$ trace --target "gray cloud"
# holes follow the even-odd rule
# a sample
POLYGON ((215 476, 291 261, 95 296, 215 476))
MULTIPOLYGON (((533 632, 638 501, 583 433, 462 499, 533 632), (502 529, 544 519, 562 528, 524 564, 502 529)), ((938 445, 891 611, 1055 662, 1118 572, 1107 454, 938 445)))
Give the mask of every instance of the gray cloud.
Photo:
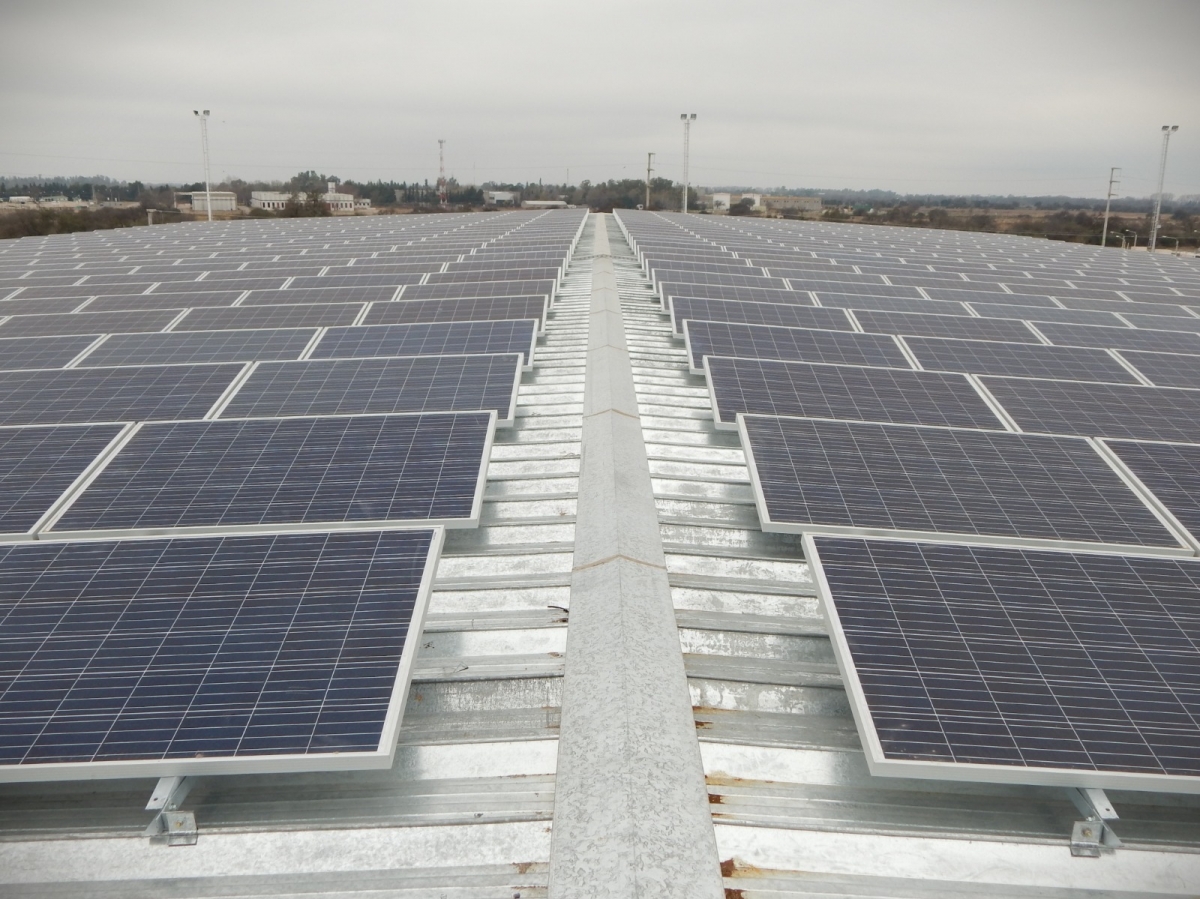
POLYGON ((1100 194, 1110 165, 1124 166, 1127 194, 1147 195, 1155 189, 1160 124, 1182 126, 1172 145, 1167 191, 1200 194, 1200 104, 1195 100, 1200 4, 1193 2, 862 0, 858 2, 443 2, 437 3, 355 2, 9 2, 0 13, 6 48, 0 62, 0 171, 12 174, 101 173, 128 179, 184 181, 199 178, 199 140, 191 108, 210 107, 214 175, 282 179, 305 167, 354 178, 435 179, 437 138, 446 137, 448 168, 462 181, 641 177, 650 149, 663 176, 680 176, 682 151, 678 113, 694 111, 692 173, 699 183, 881 188, 907 191, 1100 194))

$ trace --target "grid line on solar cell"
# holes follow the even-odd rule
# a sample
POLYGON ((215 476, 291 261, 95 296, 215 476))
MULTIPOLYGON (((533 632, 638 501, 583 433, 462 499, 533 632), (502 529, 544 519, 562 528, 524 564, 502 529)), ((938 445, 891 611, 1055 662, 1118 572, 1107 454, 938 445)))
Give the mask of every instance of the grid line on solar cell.
POLYGON ((364 307, 356 303, 339 303, 335 304, 308 304, 287 306, 265 305, 246 307, 193 309, 173 328, 173 332, 197 331, 306 328, 323 327, 352 324, 364 307))
POLYGON ((143 776, 178 773, 319 770, 390 766, 415 649, 408 637, 420 627, 441 532, 426 529, 65 543, 41 542, 0 548, 0 575, 7 586, 0 608, 4 618, 25 623, 5 644, 11 673, 0 692, 0 781, 143 776))
POLYGON ((1190 442, 1200 442, 1200 391, 1115 384, 981 376, 982 383, 1023 431, 1068 435, 1190 442))
POLYGON ((1000 421, 963 375, 932 372, 728 358, 708 356, 705 363, 717 428, 734 428, 736 415, 742 413, 998 429, 1000 421))
POLYGON ((834 628, 834 648, 847 683, 873 774, 1003 782, 1198 791, 1200 768, 1200 649, 1200 564, 1187 560, 819 537, 806 539, 806 555, 817 569, 817 580, 834 628))
POLYGON ((373 304, 361 324, 369 326, 376 325, 430 323, 458 321, 533 319, 538 320, 539 330, 544 328, 549 297, 542 295, 516 295, 499 297, 480 297, 434 300, 420 300, 404 299, 394 302, 373 304))
POLYGON ((995 542, 1062 541, 1081 546, 1094 543, 1158 549, 1180 555, 1191 554, 1086 441, 1073 438, 899 425, 743 416, 740 428, 747 451, 764 531, 811 532, 813 528, 843 533, 887 535, 898 530, 913 538, 937 534, 995 542))
POLYGON ((0 381, 0 425, 16 425, 195 419, 203 417, 244 367, 235 365, 189 365, 9 372, 0 381))
POLYGON ((465 356, 423 356, 398 358, 319 360, 298 362, 260 363, 221 413, 221 418, 362 414, 378 413, 495 410, 501 423, 512 423, 522 362, 518 354, 465 356))
POLYGON ((186 364, 212 362, 238 362, 296 360, 316 333, 316 329, 282 329, 278 330, 179 331, 163 333, 111 335, 79 363, 80 367, 89 368, 102 366, 186 364))
POLYGON ((694 320, 690 319, 684 322, 685 339, 692 371, 703 373, 703 359, 706 355, 886 367, 911 368, 903 353, 891 337, 884 335, 871 335, 854 332, 821 330, 694 320))
POLYGON ((731 323, 784 326, 828 330, 852 331, 853 327, 850 320, 842 309, 824 309, 812 306, 792 306, 779 304, 682 297, 671 297, 670 304, 673 332, 681 336, 684 321, 691 320, 720 321, 731 323))
POLYGON ((481 470, 492 431, 491 413, 268 419, 175 423, 143 426, 52 525, 53 532, 140 529, 235 527, 399 521, 477 524, 481 470))
POLYGON ((853 314, 865 332, 922 336, 1032 343, 1041 343, 1038 338, 1021 320, 985 319, 956 315, 941 315, 854 309, 853 314))
POLYGON ((501 320, 493 321, 432 323, 373 326, 329 329, 308 358, 319 359, 430 355, 520 353, 526 367, 530 366, 538 322, 533 320, 501 320))
POLYGON ((1156 386, 1200 389, 1200 355, 1149 352, 1129 350, 1122 350, 1117 353, 1156 386))
POLYGON ((39 369, 52 369, 64 366, 86 349, 98 338, 98 334, 75 335, 0 339, 0 370, 39 369))
POLYGON ((14 534, 29 532, 123 429, 119 425, 65 426, 0 428, 0 532, 14 534))
POLYGON ((1050 379, 1085 380, 1133 384, 1141 383, 1123 366, 1103 349, 1049 346, 1041 344, 1011 343, 907 336, 902 338, 925 370, 1050 379))

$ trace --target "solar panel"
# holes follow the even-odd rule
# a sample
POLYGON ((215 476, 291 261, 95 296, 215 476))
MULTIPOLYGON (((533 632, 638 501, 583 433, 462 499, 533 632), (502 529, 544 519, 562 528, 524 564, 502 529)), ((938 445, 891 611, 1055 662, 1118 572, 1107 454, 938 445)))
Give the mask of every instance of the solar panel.
POLYGON ((201 309, 193 309, 174 327, 173 331, 201 331, 257 329, 310 328, 352 324, 362 310, 362 305, 340 303, 336 304, 310 304, 286 306, 265 306, 201 309))
POLYGON ((426 356, 399 358, 324 360, 259 364, 222 413, 221 418, 415 412, 496 410, 501 426, 513 423, 522 362, 518 354, 462 356, 426 356))
POLYGON ((378 303, 371 306, 362 324, 367 325, 403 324, 467 321, 534 319, 539 322, 539 330, 544 328, 548 304, 548 295, 515 295, 502 297, 484 297, 436 300, 406 300, 390 303, 378 303))
POLYGON ((313 329, 282 329, 278 330, 239 330, 178 332, 111 335, 79 362, 79 366, 87 368, 102 366, 187 364, 191 363, 296 360, 318 333, 313 329))
POLYGON ((0 547, 0 579, 7 585, 0 606, 4 619, 23 623, 5 642, 7 676, 0 694, 0 781, 24 781, 219 773, 386 768, 392 764, 415 648, 441 541, 441 530, 392 530, 62 543, 47 541, 0 547))
POLYGON ((90 334, 31 338, 16 338, 0 339, 0 370, 37 369, 59 368, 68 363, 94 342, 99 335, 90 334))
POLYGON ((1118 354, 1154 384, 1161 387, 1194 388, 1200 389, 1200 356, 1123 350, 1118 354))
POLYGON ((305 276, 295 278, 287 285, 288 289, 339 288, 388 287, 396 288, 405 285, 419 284, 424 276, 417 274, 346 274, 339 271, 322 276, 305 276))
POLYGON ((494 428, 492 413, 474 413, 240 420, 145 425, 131 438, 50 528, 56 532, 115 531, 134 529, 195 528, 306 525, 334 526, 350 522, 409 522, 477 526, 488 453, 494 428))
POLYGON ((243 291, 213 291, 187 294, 162 293, 150 294, 98 296, 86 305, 85 311, 94 313, 109 312, 134 312, 146 310, 174 309, 208 307, 229 307, 242 295, 243 291))
POLYGON ((0 338, 78 335, 103 333, 160 331, 180 315, 181 309, 151 311, 92 313, 85 312, 56 315, 29 315, 15 316, 0 324, 0 338))
POLYGON ((1061 541, 1082 548, 1098 543, 1192 555, 1086 441, 1076 438, 884 424, 743 416, 739 423, 764 531, 803 533, 816 531, 864 536, 875 534, 918 538, 936 535, 989 542, 1061 541))
POLYGON ((1200 445, 1109 440, 1104 443, 1194 538, 1200 535, 1200 445))
POLYGON ((793 362, 708 357, 705 362, 716 428, 734 428, 737 413, 746 413, 995 429, 999 425, 995 415, 963 375, 793 362))
POLYGON ((1178 315, 1154 315, 1131 313, 1122 313, 1122 317, 1137 329, 1172 330, 1194 332, 1200 332, 1200 318, 1192 316, 1178 315))
POLYGON ((207 292, 214 289, 243 291, 250 290, 263 290, 278 289, 288 280, 280 276, 266 277, 249 277, 231 278, 211 281, 207 279, 200 281, 174 281, 157 285, 150 293, 168 293, 207 292))
POLYGON ((703 373, 703 358, 708 355, 719 356, 908 368, 912 367, 892 337, 881 335, 871 335, 845 331, 834 331, 694 320, 684 321, 685 340, 693 373, 703 373))
POLYGON ((816 295, 819 304, 824 307, 897 312, 905 312, 969 316, 969 310, 962 303, 937 301, 919 298, 860 296, 849 294, 835 294, 819 291, 816 295))
POLYGON ((1005 292, 990 293, 972 289, 965 290, 956 288, 936 287, 925 287, 922 291, 931 298, 946 301, 962 301, 974 303, 981 302, 1005 305, 1050 308, 1060 308, 1047 296, 1010 294, 1005 292))
POLYGON ((80 475, 84 473, 122 430, 121 425, 94 425, 11 428, 0 428, 0 534, 28 534, 80 475))
POLYGON ((971 302, 970 307, 983 318, 1022 319, 1037 322, 1052 322, 1095 325, 1123 326, 1123 323, 1109 312, 1086 311, 1052 308, 1017 306, 1013 305, 971 302))
POLYGON ((79 298, 48 298, 46 299, 17 299, 0 302, 0 316, 15 315, 60 314, 70 313, 85 301, 79 298))
POLYGON ((848 331, 853 330, 850 320, 842 310, 813 307, 700 298, 672 297, 669 302, 674 334, 682 335, 683 322, 689 320, 723 321, 733 323, 769 325, 848 331))
POLYGON ((1095 381, 1133 384, 1140 383, 1134 375, 1107 352, 1101 349, 1049 346, 1038 344, 1026 344, 937 338, 905 337, 904 341, 925 370, 958 372, 1004 376, 1095 381))
MULTIPOLYGON (((1094 327, 1081 325, 1068 325, 1045 323, 1036 326, 1052 343, 1060 345, 1084 346, 1192 354, 1200 354, 1200 334, 1188 331, 1153 330, 1126 328, 1094 327)), ((5 328, 0 325, 0 335, 5 328)))
POLYGON ((1196 716, 1197 630, 1200 626, 1200 564, 1185 560, 888 541, 819 537, 806 539, 806 549, 831 625, 833 642, 872 774, 1034 784, 1195 792, 1200 790, 1200 732, 1196 716))
POLYGON ((1023 431, 1086 436, 1191 442, 1200 442, 1200 390, 1194 390, 1046 380, 986 377, 981 381, 1023 431))
POLYGON ((1036 335, 1021 321, 997 319, 984 319, 958 315, 936 315, 855 309, 853 313, 865 332, 1015 342, 1040 343, 1036 335))
POLYGON ((398 289, 394 286, 376 286, 352 287, 299 288, 290 287, 278 290, 250 291, 239 306, 324 304, 339 303, 360 303, 392 300, 398 289))
POLYGON ((501 320, 491 321, 388 325, 329 329, 308 358, 363 358, 367 357, 466 354, 520 353, 526 367, 531 367, 538 322, 534 320, 501 320))
POLYGON ((557 283, 552 280, 519 280, 511 281, 472 282, 414 285, 405 287, 400 297, 404 300, 484 298, 519 296, 543 296, 548 298, 554 295, 557 283))
POLYGON ((555 266, 492 268, 470 268, 460 271, 452 263, 450 269, 445 272, 427 275, 423 283, 431 285, 438 284, 473 282, 556 280, 560 277, 560 268, 555 266))
POLYGON ((901 286, 890 286, 879 283, 858 283, 789 277, 788 283, 793 291, 809 291, 867 297, 889 297, 899 299, 924 299, 915 287, 901 286))
POLYGON ((203 417, 241 371, 242 365, 180 365, 128 368, 79 369, 9 372, 0 380, 0 425, 14 425, 196 419, 203 417))
POLYGON ((779 303, 789 305, 814 305, 812 298, 807 292, 795 291, 788 289, 702 284, 670 283, 660 282, 658 286, 660 297, 664 298, 664 306, 669 307, 673 298, 678 297, 701 298, 719 300, 735 300, 760 303, 779 303))

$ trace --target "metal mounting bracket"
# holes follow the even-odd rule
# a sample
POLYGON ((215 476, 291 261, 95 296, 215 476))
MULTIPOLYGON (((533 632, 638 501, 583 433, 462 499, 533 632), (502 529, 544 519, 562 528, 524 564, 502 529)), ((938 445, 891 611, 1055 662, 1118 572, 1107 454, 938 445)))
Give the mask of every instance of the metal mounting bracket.
POLYGON ((1111 822, 1119 820, 1118 814, 1102 789, 1096 788, 1071 788, 1066 790, 1068 796, 1086 819, 1074 823, 1069 847, 1073 856, 1098 858, 1103 852, 1112 852, 1121 847, 1122 843, 1112 828, 1111 822))
POLYGON ((144 832, 151 842, 172 846, 195 845, 198 839, 198 830, 193 812, 179 811, 178 808, 195 784, 196 779, 192 777, 175 776, 160 778, 146 806, 146 810, 157 813, 144 832))

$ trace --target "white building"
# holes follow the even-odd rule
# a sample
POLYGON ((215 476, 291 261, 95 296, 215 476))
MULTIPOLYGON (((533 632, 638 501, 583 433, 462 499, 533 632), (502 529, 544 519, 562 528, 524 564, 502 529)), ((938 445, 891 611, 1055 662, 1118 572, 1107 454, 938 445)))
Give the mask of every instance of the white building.
POLYGON ((485 205, 516 205, 519 201, 519 194, 512 191, 484 191, 484 198, 485 205))
MULTIPOLYGON (((369 208, 372 202, 368 199, 356 198, 351 194, 337 192, 335 182, 327 182, 327 192, 321 195, 322 201, 334 212, 344 212, 369 208)), ((272 210, 282 210, 294 194, 277 191, 254 191, 251 195, 251 207, 272 210)), ((306 202, 308 193, 300 192, 295 195, 300 203, 306 202)))
POLYGON ((211 197, 212 212, 232 212, 237 210, 237 198, 235 193, 231 191, 205 191, 201 190, 188 193, 182 193, 176 194, 176 205, 180 206, 180 199, 186 197, 190 199, 190 203, 193 211, 199 213, 208 213, 208 201, 207 197, 211 197))
MULTIPOLYGON (((292 196, 288 193, 276 191, 252 191, 250 205, 253 208, 276 210, 283 209, 292 196)), ((300 195, 301 200, 303 195, 300 195)))

